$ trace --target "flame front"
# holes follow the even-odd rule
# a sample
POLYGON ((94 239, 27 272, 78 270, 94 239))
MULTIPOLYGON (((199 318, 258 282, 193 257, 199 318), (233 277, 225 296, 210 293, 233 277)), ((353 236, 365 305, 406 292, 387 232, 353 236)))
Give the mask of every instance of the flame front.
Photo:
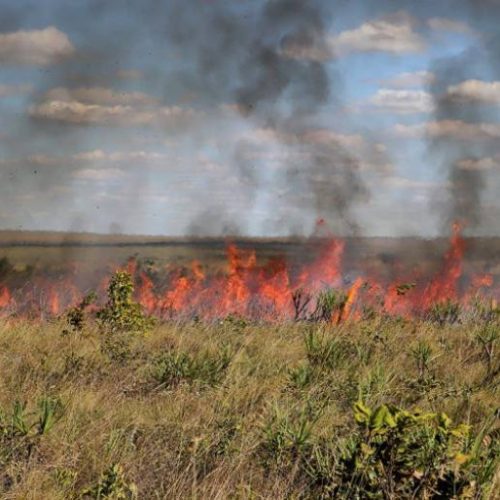
MULTIPOLYGON (((153 273, 143 269, 135 259, 130 259, 124 267, 135 279, 136 298, 148 313, 165 318, 195 316, 208 320, 234 315, 267 321, 293 319, 297 314, 294 296, 299 292, 305 300, 302 311, 306 316, 314 311, 314 300, 323 290, 334 289, 346 294, 344 304, 330 316, 333 322, 360 319, 362 305, 392 315, 407 317, 417 316, 429 310, 434 304, 448 300, 465 302, 488 290, 490 295, 495 295, 494 278, 490 273, 468 278, 469 287, 465 287, 463 259, 466 244, 461 235, 461 227, 457 224, 453 228, 449 249, 444 256, 441 268, 430 280, 414 272, 405 280, 399 278, 385 284, 382 280, 367 276, 358 270, 358 275, 349 286, 343 282, 344 241, 333 238, 322 240, 318 257, 297 268, 290 265, 284 257, 273 257, 265 264, 259 264, 254 250, 242 249, 231 243, 226 250, 227 272, 208 273, 199 261, 193 261, 190 268, 169 270, 166 280, 157 270, 153 273)), ((46 279, 37 281, 29 291, 10 289, 6 284, 0 285, 0 314, 4 316, 9 312, 21 313, 31 311, 56 316, 62 314, 66 308, 79 302, 85 294, 75 284, 75 276, 53 281, 46 279)), ((100 278, 97 290, 103 301, 109 276, 100 278)))

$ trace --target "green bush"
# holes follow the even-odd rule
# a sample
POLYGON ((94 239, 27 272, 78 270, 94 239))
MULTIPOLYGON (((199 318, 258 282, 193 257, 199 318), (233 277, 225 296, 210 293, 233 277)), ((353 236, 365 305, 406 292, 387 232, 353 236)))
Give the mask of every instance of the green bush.
POLYGON ((313 447, 313 429, 319 416, 310 404, 306 404, 284 409, 277 404, 272 407, 270 417, 265 420, 261 427, 263 439, 259 449, 265 466, 276 466, 284 473, 288 473, 293 466, 301 466, 313 447))
POLYGON ((330 322, 336 315, 340 315, 344 309, 347 302, 347 295, 342 291, 332 289, 328 289, 319 293, 317 300, 315 309, 310 319, 317 321, 323 321, 330 322))
POLYGON ((173 387, 184 381, 189 383, 198 382, 204 385, 211 386, 217 385, 221 382, 232 359, 232 355, 228 349, 224 349, 215 355, 207 352, 198 354, 194 356, 184 352, 171 352, 159 358, 154 365, 153 373, 153 377, 162 387, 173 387))
POLYGON ((97 314, 97 318, 102 329, 109 333, 120 332, 143 332, 151 328, 153 324, 153 319, 145 315, 140 304, 134 302, 133 297, 134 288, 131 275, 126 272, 120 271, 115 273, 112 277, 107 290, 108 300, 105 306, 97 314))
POLYGON ((305 347, 308 360, 313 367, 319 367, 330 370, 338 368, 350 357, 352 357, 354 353, 351 345, 344 340, 336 338, 329 338, 324 334, 312 330, 305 335, 305 347))
POLYGON ((111 499, 116 500, 132 500, 138 498, 137 489, 134 483, 127 481, 122 469, 119 465, 114 464, 105 470, 97 483, 92 487, 84 491, 81 496, 84 498, 89 498, 97 500, 111 499))
POLYGON ((72 333, 82 332, 84 328, 85 324, 85 312, 88 307, 96 300, 97 296, 95 292, 91 292, 85 296, 79 304, 69 309, 66 314, 66 320, 68 327, 61 332, 65 335, 72 333))
POLYGON ((35 453, 39 443, 40 437, 48 433, 62 416, 62 404, 58 399, 42 398, 38 404, 38 408, 31 412, 27 412, 27 404, 19 401, 14 402, 11 412, 7 413, 0 409, 0 469, 13 461, 22 461, 29 460, 31 456, 35 453))
POLYGON ((498 443, 484 448, 484 431, 475 440, 471 439, 469 426, 463 424, 454 426, 446 414, 411 412, 392 406, 382 405, 372 410, 359 401, 354 407, 354 416, 358 429, 337 448, 330 443, 316 447, 306 468, 307 473, 312 481, 311 488, 318 490, 318 496, 326 496, 334 498, 372 499, 420 498, 427 499, 450 498, 482 498, 483 486, 492 480, 498 464, 498 443))
POLYGON ((452 324, 458 322, 461 312, 461 308, 460 304, 449 299, 442 302, 439 302, 433 305, 428 313, 430 321, 443 325, 447 323, 452 324))

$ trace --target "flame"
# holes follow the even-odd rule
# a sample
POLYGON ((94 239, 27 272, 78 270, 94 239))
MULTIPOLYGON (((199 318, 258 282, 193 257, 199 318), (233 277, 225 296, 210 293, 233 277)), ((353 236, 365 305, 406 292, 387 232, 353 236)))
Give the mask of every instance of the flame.
POLYGON ((52 287, 51 287, 49 291, 48 300, 48 310, 51 315, 55 316, 59 315, 61 311, 61 307, 59 295, 57 290, 52 287))
POLYGON ((473 289, 478 289, 483 287, 487 287, 488 288, 493 286, 493 275, 491 274, 484 274, 486 275, 475 276, 473 277, 471 285, 473 289))
POLYGON ((154 283, 145 273, 141 273, 141 283, 140 287, 138 291, 138 301, 144 308, 148 314, 153 313, 156 308, 157 304, 157 300, 154 291, 154 283))
POLYGON ((249 303, 251 292, 247 283, 256 266, 256 256, 253 250, 244 252, 238 249, 235 245, 231 244, 227 247, 227 253, 229 269, 229 273, 223 293, 221 301, 221 312, 224 316, 231 313, 245 316, 249 303))
POLYGON ((292 307, 292 301, 289 276, 286 262, 282 259, 274 259, 269 262, 268 267, 261 272, 259 294, 263 300, 268 302, 277 316, 290 316, 292 307))
POLYGON ((0 290, 0 309, 2 309, 6 308, 10 305, 11 301, 11 296, 10 292, 8 288, 4 286, 0 290))
MULTIPOLYGON (((355 306, 360 303, 375 310, 406 317, 419 316, 437 302, 445 300, 459 300, 463 303, 486 290, 493 297, 499 293, 491 273, 471 277, 467 293, 464 293, 465 285, 463 261, 465 246, 460 224, 453 225, 449 248, 444 256, 441 269, 428 281, 415 270, 410 280, 402 280, 403 271, 396 267, 394 274, 399 276, 390 283, 362 273, 349 287, 345 287, 342 279, 345 244, 343 240, 323 237, 313 241, 319 244, 317 257, 299 267, 290 265, 284 258, 272 258, 265 264, 258 263, 255 251, 239 248, 233 244, 226 246, 227 267, 225 272, 207 273, 199 261, 193 261, 190 268, 153 272, 141 269, 135 258, 129 260, 125 267, 135 281, 136 298, 148 314, 160 315, 165 318, 197 316, 210 321, 231 314, 270 321, 295 318, 294 298, 299 290, 307 300, 300 314, 302 318, 313 312, 318 294, 326 288, 334 288, 347 294, 343 309, 333 314, 332 321, 337 322, 359 319, 360 313, 355 306)), ((0 311, 31 312, 59 316, 70 306, 79 302, 84 295, 76 284, 77 269, 76 265, 66 278, 53 281, 48 277, 36 277, 30 286, 26 286, 16 302, 12 299, 12 290, 5 285, 0 287, 0 311)), ((100 301, 104 303, 110 273, 116 266, 106 276, 94 276, 100 301)), ((317 226, 325 229, 325 223, 320 221, 317 226)))
POLYGON ((448 300, 456 300, 458 296, 457 285, 463 271, 463 257, 465 249, 465 242, 461 235, 462 227, 458 222, 452 225, 452 236, 450 242, 450 248, 447 252, 444 258, 443 266, 440 272, 432 281, 428 287, 426 287, 423 298, 423 304, 426 309, 436 303, 448 300))
POLYGON ((341 266, 345 245, 343 240, 331 239, 323 248, 318 259, 308 266, 306 266, 299 276, 296 288, 306 288, 312 292, 316 292, 328 285, 331 287, 338 285, 341 280, 342 270, 341 266))
POLYGON ((347 320, 351 315, 352 310, 358 296, 360 290, 364 282, 363 278, 358 277, 353 284, 348 292, 346 301, 344 306, 341 312, 339 320, 347 320))

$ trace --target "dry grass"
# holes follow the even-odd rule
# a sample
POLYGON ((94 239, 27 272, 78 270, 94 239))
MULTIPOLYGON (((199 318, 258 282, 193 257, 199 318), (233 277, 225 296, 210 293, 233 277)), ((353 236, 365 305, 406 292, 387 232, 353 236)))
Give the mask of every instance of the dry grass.
POLYGON ((380 319, 337 327, 314 324, 255 325, 232 319, 210 325, 195 323, 161 325, 145 336, 124 336, 123 342, 106 342, 92 323, 81 333, 62 335, 63 321, 39 324, 9 319, 0 324, 0 408, 9 416, 15 400, 26 401, 28 411, 36 412, 37 402, 48 397, 61 402, 62 412, 48 433, 34 437, 29 456, 21 453, 0 464, 0 493, 2 498, 51 499, 77 498, 98 483, 102 474, 116 463, 122 468, 124 483, 135 483, 139 498, 279 498, 314 497, 303 478, 292 466, 273 466, 265 460, 265 426, 277 409, 289 415, 307 403, 317 414, 310 440, 337 440, 353 431, 352 406, 360 397, 370 406, 389 402, 405 408, 419 408, 445 412, 456 422, 470 423, 477 432, 498 406, 498 375, 489 373, 478 337, 482 325, 447 325, 440 327, 431 324, 380 319), (304 340, 310 334, 326 342, 339 340, 339 354, 329 359, 313 360, 304 340), (165 369, 165 359, 178 359, 182 353, 192 361, 190 368, 175 374, 172 368, 165 369), (431 356, 422 374, 415 357, 418 344, 431 346, 431 356), (222 352, 229 356, 229 365, 216 365, 222 352), (309 379, 304 374, 316 362, 309 379))

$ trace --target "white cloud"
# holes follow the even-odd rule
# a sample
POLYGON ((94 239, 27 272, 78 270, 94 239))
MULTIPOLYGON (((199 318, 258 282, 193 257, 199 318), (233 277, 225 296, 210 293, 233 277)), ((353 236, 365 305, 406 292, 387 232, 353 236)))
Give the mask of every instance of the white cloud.
POLYGON ((285 56, 292 59, 299 59, 323 62, 332 59, 334 56, 333 45, 318 37, 310 37, 312 38, 302 39, 291 38, 283 42, 281 49, 281 53, 285 56))
POLYGON ((445 184, 436 182, 428 181, 423 181, 395 175, 396 176, 388 176, 382 179, 385 184, 395 188, 404 189, 427 190, 432 190, 439 189, 445 186, 445 184))
POLYGON ((125 92, 103 87, 86 87, 71 89, 61 87, 49 90, 45 95, 44 100, 49 101, 57 101, 72 102, 77 101, 85 104, 108 105, 154 105, 157 101, 153 97, 141 92, 125 92))
POLYGON ((35 118, 77 124, 114 125, 170 125, 174 126, 184 124, 196 115, 193 110, 176 106, 155 108, 146 108, 123 105, 112 105, 88 104, 77 101, 70 101, 52 100, 43 102, 30 108, 29 115, 35 118))
POLYGON ((47 66, 51 64, 56 63, 72 55, 75 51, 74 47, 66 34, 56 28, 51 26, 41 30, 21 31, 0 34, 0 64, 47 66))
POLYGON ((145 162, 164 161, 169 157, 165 154, 156 152, 146 151, 111 152, 105 152, 101 150, 94 150, 91 151, 80 153, 73 155, 72 158, 77 161, 99 161, 120 162, 141 161, 145 162))
POLYGON ((127 80, 137 80, 142 79, 144 75, 143 74, 142 72, 136 69, 123 69, 118 71, 117 71, 116 75, 118 79, 127 80))
POLYGON ((494 169, 500 168, 500 155, 495 157, 475 158, 468 158, 457 161, 457 167, 463 170, 480 171, 486 171, 494 169))
POLYGON ((495 104, 500 105, 500 81, 487 82, 478 80, 468 80, 456 85, 449 86, 447 90, 447 96, 453 99, 465 102, 472 102, 474 101, 489 104, 495 104))
POLYGON ((285 56, 296 59, 303 59, 319 61, 326 61, 338 56, 356 52, 384 52, 396 55, 422 52, 426 47, 426 43, 422 35, 415 31, 413 18, 405 12, 399 12, 382 18, 369 21, 356 28, 344 31, 335 36, 330 36, 326 42, 320 39, 291 39, 284 42, 282 52, 285 56))
POLYGON ((462 140, 495 139, 500 138, 500 124, 488 123, 468 123, 458 120, 443 120, 414 125, 397 124, 394 128, 395 135, 404 138, 418 138, 427 136, 432 137, 447 137, 462 140))
POLYGON ((172 157, 166 154, 152 151, 114 151, 110 152, 98 149, 81 152, 69 155, 52 156, 43 154, 36 154, 23 158, 7 160, 0 160, 0 164, 23 164, 27 163, 40 166, 58 166, 62 167, 67 166, 73 167, 85 164, 111 164, 136 162, 143 165, 149 163, 170 161, 172 157))
POLYGON ((76 124, 115 125, 129 126, 138 125, 148 125, 179 126, 184 125, 194 117, 200 114, 191 109, 177 106, 165 107, 159 106, 156 99, 142 92, 123 92, 108 88, 96 87, 70 89, 59 87, 50 90, 45 94, 40 102, 29 109, 30 117, 76 124))
POLYGON ((367 140, 362 136, 358 134, 343 134, 327 129, 317 129, 309 131, 304 134, 304 139, 308 142, 319 144, 338 144, 347 149, 357 149, 357 150, 367 147, 367 140))
POLYGON ((105 106, 93 104, 86 104, 76 101, 67 101, 54 100, 44 102, 30 108, 30 115, 35 118, 79 124, 124 124, 137 125, 149 123, 152 119, 151 113, 137 112, 133 107, 120 105, 112 106, 105 106))
POLYGON ((380 80, 379 83, 387 87, 398 88, 403 88, 401 89, 416 87, 424 87, 431 84, 435 81, 435 75, 431 72, 424 70, 420 71, 410 72, 404 72, 397 75, 393 77, 384 80, 380 80))
POLYGON ((369 103, 380 110, 391 113, 404 114, 427 113, 432 112, 434 108, 432 96, 428 93, 420 90, 403 90, 381 89, 370 99, 369 103))
POLYGON ((366 22, 356 29, 345 31, 330 40, 333 49, 338 53, 361 52, 385 52, 393 54, 417 53, 423 51, 426 46, 425 42, 421 35, 414 30, 412 19, 405 13, 397 13, 397 14, 376 20, 366 22))
POLYGON ((18 84, 16 85, 0 85, 0 98, 10 97, 12 96, 28 94, 33 91, 33 86, 29 84, 18 84))
POLYGON ((329 129, 311 129, 299 135, 277 131, 271 128, 258 128, 250 131, 244 134, 243 138, 256 143, 256 145, 273 145, 277 143, 293 144, 302 142, 302 141, 315 144, 334 145, 339 145, 348 149, 355 149, 359 150, 369 146, 377 148, 378 152, 385 152, 385 145, 381 144, 373 144, 360 134, 348 134, 342 133, 329 129))
POLYGON ((87 168, 89 169, 84 169, 74 172, 73 177, 81 180, 90 181, 107 181, 112 180, 123 177, 125 175, 124 172, 119 169, 112 168, 104 169, 95 169, 87 168))
POLYGON ((136 161, 138 160, 147 162, 148 161, 161 161, 166 159, 167 155, 161 153, 146 151, 111 152, 105 152, 102 150, 98 149, 90 151, 78 153, 71 156, 71 159, 78 161, 87 161, 91 162, 96 161, 123 162, 136 161))
POLYGON ((472 29, 467 23, 447 18, 436 17, 434 18, 430 18, 427 22, 428 26, 434 31, 447 32, 452 32, 464 34, 471 34, 475 32, 472 29))

